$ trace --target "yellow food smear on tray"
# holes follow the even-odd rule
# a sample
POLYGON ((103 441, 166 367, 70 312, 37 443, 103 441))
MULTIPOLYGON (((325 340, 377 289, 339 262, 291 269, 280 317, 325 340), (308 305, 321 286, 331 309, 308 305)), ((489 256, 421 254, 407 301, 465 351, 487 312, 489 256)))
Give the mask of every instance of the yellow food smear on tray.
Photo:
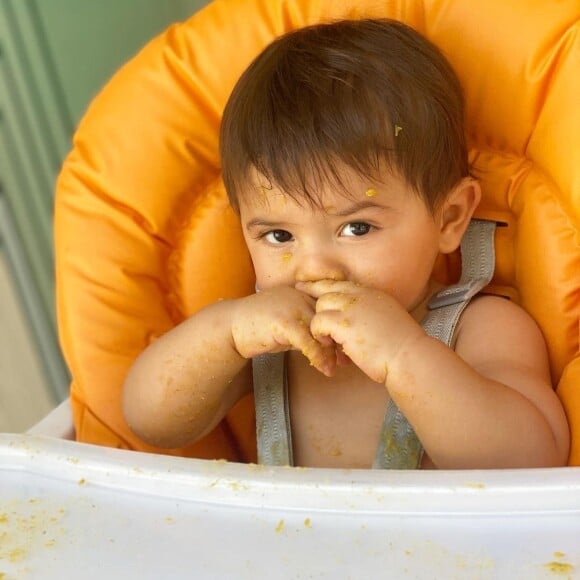
POLYGON ((551 561, 543 566, 551 572, 556 575, 567 575, 571 574, 574 569, 574 566, 568 563, 563 562, 551 561))

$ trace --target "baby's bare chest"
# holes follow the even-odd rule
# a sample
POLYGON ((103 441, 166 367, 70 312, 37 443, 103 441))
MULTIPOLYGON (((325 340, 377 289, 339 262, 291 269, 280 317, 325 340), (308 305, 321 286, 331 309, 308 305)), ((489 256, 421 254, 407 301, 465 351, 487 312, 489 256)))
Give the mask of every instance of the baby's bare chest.
POLYGON ((388 401, 388 394, 384 386, 372 381, 352 364, 338 369, 335 377, 328 378, 317 371, 297 352, 287 358, 288 365, 289 403, 295 465, 306 466, 352 468, 370 468, 376 451, 388 401))

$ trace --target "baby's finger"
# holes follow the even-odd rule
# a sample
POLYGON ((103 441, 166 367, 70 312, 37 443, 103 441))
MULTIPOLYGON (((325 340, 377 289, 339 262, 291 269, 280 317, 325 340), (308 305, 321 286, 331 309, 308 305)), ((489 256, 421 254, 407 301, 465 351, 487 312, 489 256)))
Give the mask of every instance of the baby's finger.
POLYGON ((304 356, 309 360, 312 365, 324 374, 328 376, 332 375, 336 366, 336 355, 334 343, 330 338, 321 336, 321 340, 316 340, 312 335, 307 327, 297 327, 290 332, 287 338, 290 344, 297 350, 301 351, 304 356))
POLYGON ((336 367, 337 361, 336 349, 333 341, 330 341, 330 344, 326 346, 322 345, 318 340, 312 338, 311 342, 304 348, 301 351, 315 368, 324 374, 329 377, 333 375, 336 367))
POLYGON ((340 356, 336 364, 342 364, 350 360, 371 379, 379 383, 385 383, 387 364, 377 357, 376 350, 364 334, 364 328, 357 330, 350 323, 349 319, 345 317, 344 313, 333 310, 314 315, 310 327, 312 335, 316 338, 320 336, 330 336, 347 357, 340 356))
POLYGON ((333 311, 344 312, 356 304, 359 300, 358 296, 349 293, 335 292, 330 292, 322 295, 316 302, 316 314, 325 311, 333 311))
POLYGON ((310 332, 315 339, 319 340, 323 337, 330 337, 336 343, 343 346, 349 335, 353 331, 350 328, 350 321, 341 311, 333 309, 324 311, 315 315, 312 320, 310 326, 310 332))
POLYGON ((340 345, 336 347, 336 356, 337 366, 346 366, 352 363, 352 361, 349 356, 345 354, 343 349, 341 345, 340 345))
POLYGON ((338 281, 326 279, 312 282, 296 282, 295 288, 314 298, 318 298, 325 294, 332 292, 343 293, 353 292, 358 287, 355 283, 347 281, 338 281))

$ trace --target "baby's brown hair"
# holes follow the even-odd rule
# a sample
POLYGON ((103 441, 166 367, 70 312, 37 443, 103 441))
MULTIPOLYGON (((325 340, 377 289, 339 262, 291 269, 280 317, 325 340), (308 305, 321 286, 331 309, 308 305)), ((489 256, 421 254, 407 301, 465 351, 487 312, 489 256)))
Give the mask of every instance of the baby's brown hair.
POLYGON ((464 104, 461 86, 450 64, 436 47, 413 29, 397 21, 368 19, 320 24, 295 30, 276 39, 255 59, 237 82, 225 108, 220 133, 220 150, 224 183, 232 206, 237 209, 239 196, 255 191, 255 172, 295 199, 318 205, 317 189, 325 182, 347 189, 341 181, 341 167, 346 165, 359 174, 379 180, 385 167, 403 177, 433 211, 461 178, 470 175, 464 128, 464 104))

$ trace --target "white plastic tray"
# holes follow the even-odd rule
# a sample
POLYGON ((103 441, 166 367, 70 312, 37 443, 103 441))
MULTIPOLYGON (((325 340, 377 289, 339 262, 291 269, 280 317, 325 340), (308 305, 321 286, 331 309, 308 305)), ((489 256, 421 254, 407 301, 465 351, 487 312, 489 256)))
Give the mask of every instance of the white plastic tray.
POLYGON ((221 578, 225 579, 292 578, 368 579, 373 578, 461 578, 520 579, 580 577, 580 469, 429 472, 385 472, 263 467, 151 455, 97 447, 43 436, 0 434, 0 578, 95 579, 221 578))

